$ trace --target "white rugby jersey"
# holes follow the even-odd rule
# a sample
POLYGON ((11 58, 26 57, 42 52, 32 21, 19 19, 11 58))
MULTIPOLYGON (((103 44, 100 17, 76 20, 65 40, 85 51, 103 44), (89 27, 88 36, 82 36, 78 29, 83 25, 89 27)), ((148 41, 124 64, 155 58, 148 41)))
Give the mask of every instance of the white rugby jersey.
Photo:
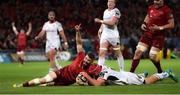
POLYGON ((142 77, 130 72, 123 71, 117 72, 119 71, 115 71, 109 68, 103 68, 103 69, 100 74, 100 75, 98 76, 106 81, 106 83, 110 84, 119 85, 128 85, 130 84, 139 85, 143 84, 144 80, 144 77, 142 77))
MULTIPOLYGON (((118 23, 117 22, 114 26, 110 26, 103 24, 103 31, 101 36, 110 37, 119 37, 119 34, 117 26, 118 23)), ((112 17, 120 18, 121 14, 119 10, 116 8, 115 8, 111 10, 106 9, 104 12, 103 17, 104 22, 105 21, 107 21, 112 19, 112 17)))
POLYGON ((43 26, 42 31, 43 29, 46 33, 46 37, 47 41, 53 42, 55 40, 60 40, 59 33, 58 32, 63 30, 62 26, 60 22, 56 21, 52 23, 51 24, 48 20, 43 26))

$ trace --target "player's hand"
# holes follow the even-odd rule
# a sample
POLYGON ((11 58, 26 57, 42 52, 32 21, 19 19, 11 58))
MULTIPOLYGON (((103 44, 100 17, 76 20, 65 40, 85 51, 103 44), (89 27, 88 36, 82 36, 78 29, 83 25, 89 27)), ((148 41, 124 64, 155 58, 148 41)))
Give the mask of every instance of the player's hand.
POLYGON ((79 32, 81 28, 81 24, 77 25, 75 25, 75 29, 78 33, 79 32))
POLYGON ((30 21, 28 24, 29 27, 32 27, 32 23, 30 21))
POLYGON ((65 41, 63 46, 66 51, 69 47, 68 43, 66 42, 65 41))
POLYGON ((12 26, 15 26, 15 22, 12 22, 12 26))
POLYGON ((154 24, 152 25, 154 26, 150 26, 149 29, 152 31, 156 31, 163 30, 161 27, 154 24))
POLYGON ((89 75, 85 72, 80 72, 80 74, 84 76, 86 78, 87 75, 89 75))
POLYGON ((37 36, 33 39, 38 40, 40 38, 37 36))
POLYGON ((93 20, 97 23, 102 23, 102 20, 98 18, 96 18, 93 20))
POLYGON ((144 22, 141 26, 141 28, 143 31, 147 31, 147 26, 144 22))

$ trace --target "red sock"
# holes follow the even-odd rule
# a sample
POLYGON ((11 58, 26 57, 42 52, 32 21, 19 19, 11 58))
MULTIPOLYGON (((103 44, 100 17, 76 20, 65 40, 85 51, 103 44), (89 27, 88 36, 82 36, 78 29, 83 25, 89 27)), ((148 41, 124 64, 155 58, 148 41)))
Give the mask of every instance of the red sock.
POLYGON ((130 72, 134 72, 139 63, 140 59, 133 59, 133 61, 131 67, 130 72))
POLYGON ((157 68, 157 72, 160 73, 162 73, 162 69, 160 63, 160 61, 158 61, 158 62, 152 61, 156 68, 157 68))
POLYGON ((21 64, 24 64, 24 60, 23 59, 19 57, 20 58, 18 58, 21 64))

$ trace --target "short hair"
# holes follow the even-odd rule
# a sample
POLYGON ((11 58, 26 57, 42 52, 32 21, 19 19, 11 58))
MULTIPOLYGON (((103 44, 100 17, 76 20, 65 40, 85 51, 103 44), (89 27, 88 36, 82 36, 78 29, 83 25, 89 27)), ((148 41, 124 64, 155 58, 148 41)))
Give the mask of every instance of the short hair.
POLYGON ((93 60, 95 59, 95 56, 92 52, 88 52, 87 54, 89 57, 90 58, 93 60))

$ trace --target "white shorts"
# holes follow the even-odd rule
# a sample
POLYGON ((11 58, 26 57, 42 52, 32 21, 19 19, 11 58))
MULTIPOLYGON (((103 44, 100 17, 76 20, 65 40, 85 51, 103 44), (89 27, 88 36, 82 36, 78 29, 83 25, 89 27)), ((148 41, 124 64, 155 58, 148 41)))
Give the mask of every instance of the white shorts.
POLYGON ((53 49, 57 49, 61 48, 61 46, 60 41, 58 41, 54 40, 53 42, 47 41, 46 42, 46 50, 45 51, 46 53, 53 49))
POLYGON ((105 37, 101 37, 100 40, 100 44, 106 42, 107 42, 113 46, 116 46, 120 44, 120 40, 119 39, 121 38, 117 37, 113 37, 111 38, 105 37))
POLYGON ((127 83, 130 85, 140 85, 144 84, 145 79, 143 78, 145 77, 139 76, 137 74, 129 72, 123 72, 127 74, 127 83))

